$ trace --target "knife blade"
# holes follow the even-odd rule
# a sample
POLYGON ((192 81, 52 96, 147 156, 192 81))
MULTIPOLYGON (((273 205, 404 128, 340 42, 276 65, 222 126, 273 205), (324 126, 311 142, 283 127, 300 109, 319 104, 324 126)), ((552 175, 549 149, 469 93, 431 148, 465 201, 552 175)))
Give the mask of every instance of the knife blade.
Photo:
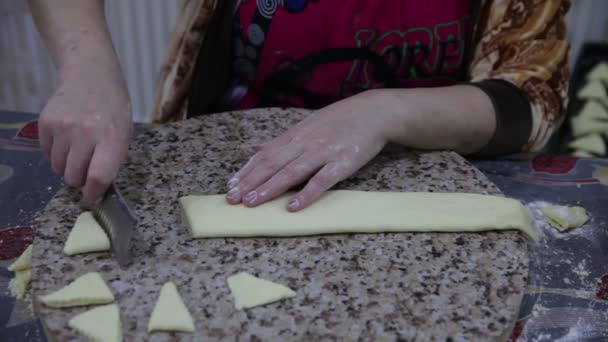
POLYGON ((100 202, 90 207, 90 209, 94 217, 109 237, 111 242, 112 255, 117 260, 120 267, 125 268, 129 262, 129 251, 134 230, 137 222, 131 210, 116 186, 112 184, 100 202))

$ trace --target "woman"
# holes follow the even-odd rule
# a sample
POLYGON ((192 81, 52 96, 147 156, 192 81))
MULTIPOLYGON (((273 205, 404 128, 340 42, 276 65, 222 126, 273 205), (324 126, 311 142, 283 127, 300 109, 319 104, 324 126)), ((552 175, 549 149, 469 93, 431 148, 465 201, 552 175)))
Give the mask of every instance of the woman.
MULTIPOLYGON (((288 211, 299 211, 314 202, 322 193, 369 162, 389 142, 426 150, 449 149, 462 153, 488 156, 541 149, 563 120, 568 76, 564 18, 570 5, 570 0, 533 1, 529 0, 399 0, 241 0, 186 0, 161 76, 153 120, 162 123, 213 111, 270 106, 297 106, 317 109, 310 116, 265 146, 227 182, 227 202, 255 207, 281 194, 296 184, 309 181, 288 203, 288 211)), ((125 83, 105 24, 102 1, 58 0, 30 0, 32 11, 59 70, 59 85, 40 117, 41 143, 55 170, 71 186, 82 187, 84 199, 91 202, 105 191, 125 158, 132 120, 125 83)))

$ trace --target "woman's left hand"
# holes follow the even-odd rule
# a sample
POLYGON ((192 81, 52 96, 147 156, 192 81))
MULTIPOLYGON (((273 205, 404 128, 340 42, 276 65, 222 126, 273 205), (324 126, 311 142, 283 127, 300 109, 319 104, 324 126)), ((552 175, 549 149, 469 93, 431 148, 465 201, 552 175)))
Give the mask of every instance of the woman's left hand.
POLYGON ((308 206, 334 185, 350 176, 377 155, 387 143, 387 138, 391 123, 391 113, 385 111, 375 91, 369 91, 335 103, 315 112, 280 136, 265 145, 250 159, 248 163, 229 180, 227 201, 232 204, 242 203, 249 207, 254 207, 277 197, 297 185, 309 179, 305 187, 288 201, 287 210, 297 211, 308 206))

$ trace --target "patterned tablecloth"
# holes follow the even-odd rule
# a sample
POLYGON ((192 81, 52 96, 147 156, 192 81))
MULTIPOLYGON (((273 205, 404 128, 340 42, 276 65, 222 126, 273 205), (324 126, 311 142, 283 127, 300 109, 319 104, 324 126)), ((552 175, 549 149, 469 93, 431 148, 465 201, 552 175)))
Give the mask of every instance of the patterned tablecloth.
MULTIPOLYGON (((542 236, 539 241, 530 243, 530 276, 519 317, 511 337, 511 341, 608 341, 608 159, 582 159, 566 156, 536 155, 525 154, 498 160, 471 161, 479 168, 508 196, 519 199, 528 205, 535 217, 535 226, 542 236), (540 208, 548 204, 579 205, 587 209, 592 219, 583 227, 564 233, 558 232, 543 219, 540 208)), ((31 243, 37 215, 62 185, 61 179, 51 172, 49 162, 43 158, 38 147, 36 114, 0 112, 0 341, 45 341, 39 320, 32 314, 28 295, 23 301, 10 296, 7 285, 14 274, 5 268, 31 243)))

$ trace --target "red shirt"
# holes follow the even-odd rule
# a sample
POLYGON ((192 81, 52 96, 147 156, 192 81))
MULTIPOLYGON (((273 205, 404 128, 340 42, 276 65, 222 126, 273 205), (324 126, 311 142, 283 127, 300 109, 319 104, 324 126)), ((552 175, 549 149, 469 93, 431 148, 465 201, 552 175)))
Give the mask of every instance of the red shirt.
POLYGON ((235 80, 225 99, 231 108, 247 108, 271 106, 287 106, 319 108, 346 97, 369 89, 386 87, 401 88, 446 86, 464 79, 464 61, 467 38, 471 28, 470 16, 471 0, 243 0, 235 16, 234 59, 233 69, 235 80))

